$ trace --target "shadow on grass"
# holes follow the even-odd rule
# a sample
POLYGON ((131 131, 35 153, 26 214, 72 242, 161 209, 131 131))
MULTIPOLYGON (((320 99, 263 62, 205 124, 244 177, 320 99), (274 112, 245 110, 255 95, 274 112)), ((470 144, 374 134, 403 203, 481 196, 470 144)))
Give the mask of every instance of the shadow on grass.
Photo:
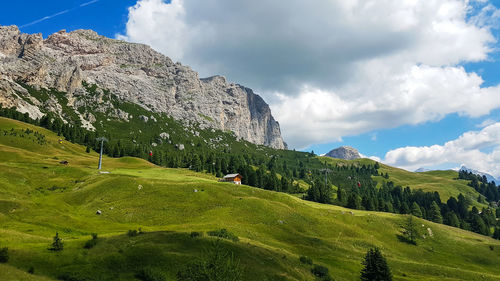
POLYGON ((416 241, 413 241, 402 235, 398 234, 396 234, 397 237, 400 242, 403 242, 408 244, 415 245, 416 247, 417 243, 416 241))

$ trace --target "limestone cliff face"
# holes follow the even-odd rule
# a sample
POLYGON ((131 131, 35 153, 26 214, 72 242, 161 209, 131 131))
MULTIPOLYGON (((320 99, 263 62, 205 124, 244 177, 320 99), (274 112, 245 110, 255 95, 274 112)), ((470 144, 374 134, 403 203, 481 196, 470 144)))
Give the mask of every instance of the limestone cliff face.
MULTIPOLYGON (((200 123, 202 127, 208 127, 233 131, 237 136, 254 143, 284 149, 286 145, 281 136, 279 124, 274 120, 269 107, 262 98, 249 89, 237 84, 229 83, 224 77, 218 76, 200 79, 195 71, 172 60, 147 46, 107 38, 89 30, 79 30, 68 33, 61 31, 51 35, 45 41, 41 34, 22 34, 16 26, 0 26, 0 102, 7 106, 14 106, 23 112, 28 112, 33 118, 40 118, 47 109, 58 114, 61 106, 68 106, 75 109, 90 102, 99 104, 108 109, 114 105, 107 104, 97 97, 91 97, 82 82, 98 86, 98 93, 107 90, 121 100, 137 104, 150 111, 167 114, 178 120, 187 120, 200 123), (61 105, 53 97, 43 101, 29 95, 28 91, 21 86, 22 83, 38 88, 53 89, 67 93, 68 105, 61 105)), ((93 129, 92 112, 79 112, 75 110, 84 125, 93 129)), ((119 110, 114 108, 118 116, 128 116, 119 110)))

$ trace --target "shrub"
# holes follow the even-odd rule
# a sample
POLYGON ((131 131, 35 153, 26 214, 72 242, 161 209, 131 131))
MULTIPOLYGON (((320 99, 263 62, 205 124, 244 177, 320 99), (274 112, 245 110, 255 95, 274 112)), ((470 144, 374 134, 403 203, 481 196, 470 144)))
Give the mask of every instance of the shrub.
POLYGON ((98 240, 97 242, 98 237, 96 233, 92 233, 92 235, 91 233, 92 239, 85 242, 87 243, 84 244, 84 248, 86 249, 90 249, 94 247, 97 244, 98 240))
POLYGON ((166 281, 167 277, 165 273, 161 270, 156 268, 148 267, 144 267, 135 277, 143 281, 166 281))
POLYGON ((230 232, 226 229, 219 229, 221 230, 216 230, 207 232, 207 233, 209 236, 213 236, 225 239, 231 240, 234 242, 238 242, 239 240, 239 238, 234 234, 230 232))
POLYGON ((306 256, 300 256, 299 261, 300 259, 300 262, 304 264, 311 265, 313 264, 313 260, 310 258, 306 256))
POLYGON ((318 265, 314 265, 314 266, 311 270, 312 274, 316 276, 317 277, 321 278, 321 280, 331 280, 331 278, 329 274, 329 269, 324 266, 318 265))
POLYGON ((139 234, 140 233, 136 230, 128 230, 127 235, 130 237, 138 236, 139 234))
POLYGON ((9 255, 8 248, 6 247, 0 249, 0 263, 7 263, 9 259, 9 255))
POLYGON ((204 257, 188 264, 184 269, 180 270, 177 274, 177 281, 199 281, 214 280, 235 281, 239 281, 243 280, 243 270, 238 260, 236 260, 232 252, 222 247, 220 240, 219 239, 204 257))
POLYGON ((80 274, 73 272, 65 272, 56 277, 60 280, 67 281, 84 281, 89 280, 85 277, 80 275, 80 274))
POLYGON ((203 233, 194 231, 190 233, 190 237, 193 238, 199 237, 203 235, 201 234, 203 233))

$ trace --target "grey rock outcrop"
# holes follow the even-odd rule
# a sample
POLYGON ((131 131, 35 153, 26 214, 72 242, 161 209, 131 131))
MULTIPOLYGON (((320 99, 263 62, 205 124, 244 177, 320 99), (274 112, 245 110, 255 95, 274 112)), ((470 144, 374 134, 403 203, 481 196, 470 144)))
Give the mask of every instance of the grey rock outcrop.
POLYGON ((178 120, 197 122, 204 128, 213 128, 233 131, 236 136, 251 142, 281 149, 287 147, 282 138, 278 122, 273 118, 269 107, 264 100, 250 89, 227 81, 224 77, 218 76, 200 79, 197 73, 188 67, 174 62, 169 58, 142 44, 137 44, 106 38, 90 30, 79 30, 68 33, 64 30, 51 35, 44 40, 41 34, 22 34, 16 26, 0 26, 0 102, 5 106, 13 106, 35 118, 44 116, 40 109, 52 111, 62 118, 60 106, 68 106, 74 109, 89 129, 95 120, 93 112, 78 113, 77 108, 83 106, 87 103, 98 104, 101 112, 115 112, 114 115, 125 120, 132 117, 103 99, 103 91, 107 91, 122 101, 134 103, 150 111, 157 113, 164 113, 178 120), (57 100, 41 101, 30 97, 21 82, 37 89, 54 89, 67 94, 68 105, 55 104, 57 100), (89 93, 82 85, 82 81, 98 87, 94 93, 89 93))
POLYGON ((332 150, 326 154, 324 155, 326 156, 334 158, 349 160, 352 160, 361 158, 361 156, 358 151, 354 148, 347 146, 343 146, 332 150))

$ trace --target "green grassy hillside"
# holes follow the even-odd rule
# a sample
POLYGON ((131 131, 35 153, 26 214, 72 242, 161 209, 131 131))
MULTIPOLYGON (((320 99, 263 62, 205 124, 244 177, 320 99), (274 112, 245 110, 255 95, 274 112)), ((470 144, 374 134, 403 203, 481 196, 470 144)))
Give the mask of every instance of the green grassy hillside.
MULTIPOLYGON (((388 173, 390 179, 386 179, 381 176, 372 177, 379 183, 386 181, 392 181, 395 185, 399 185, 404 187, 409 186, 413 189, 421 189, 427 192, 433 192, 437 191, 444 202, 452 196, 457 198, 460 193, 469 198, 474 205, 481 208, 488 206, 485 204, 481 204, 477 202, 479 194, 475 189, 467 185, 468 180, 458 180, 458 172, 450 170, 440 171, 433 171, 418 173, 412 172, 382 164, 380 164, 379 172, 382 174, 388 173)), ((319 157, 321 161, 334 165, 374 165, 375 161, 368 159, 348 160, 336 159, 328 157, 319 157)))
MULTIPOLYGON (((103 167, 110 174, 99 174, 96 169, 98 156, 95 152, 87 154, 84 147, 65 142, 60 145, 58 136, 46 130, 0 117, 0 247, 9 247, 10 259, 7 264, 0 264, 0 280, 53 280, 63 276, 70 280, 133 280, 136 273, 148 265, 160 269, 173 281, 178 270, 210 248, 215 239, 206 235, 194 239, 189 234, 194 231, 203 232, 224 228, 240 237, 239 242, 224 240, 222 246, 232 251, 243 267, 245 280, 314 280, 309 266, 299 263, 299 256, 309 256, 317 263, 328 267, 334 280, 354 280, 358 278, 363 256, 370 247, 379 246, 387 259, 396 280, 500 280, 500 241, 455 228, 418 219, 423 233, 431 229, 433 235, 421 240, 417 247, 400 241, 397 237, 405 217, 397 214, 351 210, 336 206, 304 201, 288 194, 218 182, 213 176, 182 169, 164 169, 135 158, 104 158, 103 167), (62 252, 54 252, 47 249, 57 231, 66 244, 62 252), (92 232, 99 235, 98 244, 92 249, 82 248, 92 232), (145 233, 132 237, 126 235, 128 230, 141 228, 145 233), (31 266, 34 270, 34 275, 26 273, 31 266), (27 128, 44 136, 28 133, 27 128), (58 164, 62 160, 69 161, 68 165, 58 164), (98 209, 102 214, 96 215, 98 209)), ((389 171, 391 179, 395 181, 396 175, 389 171)))

